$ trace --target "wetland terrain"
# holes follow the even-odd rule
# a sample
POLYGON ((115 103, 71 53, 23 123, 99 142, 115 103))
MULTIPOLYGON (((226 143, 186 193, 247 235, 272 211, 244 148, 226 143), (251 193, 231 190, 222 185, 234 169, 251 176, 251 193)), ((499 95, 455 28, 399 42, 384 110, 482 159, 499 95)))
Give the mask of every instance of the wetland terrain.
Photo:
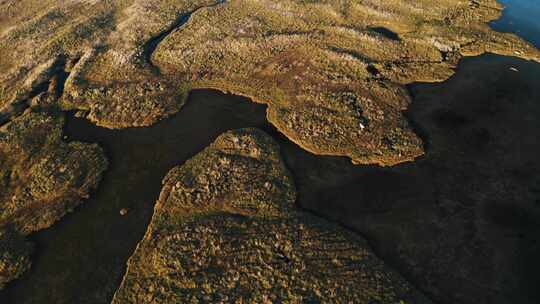
POLYGON ((494 1, 325 1, 309 3, 300 1, 24 1, 0 1, 1 67, 0 166, 0 303, 188 303, 537 303, 540 244, 540 165, 537 158, 540 105, 539 25, 531 15, 540 14, 537 6, 524 0, 502 2, 507 8, 494 1))

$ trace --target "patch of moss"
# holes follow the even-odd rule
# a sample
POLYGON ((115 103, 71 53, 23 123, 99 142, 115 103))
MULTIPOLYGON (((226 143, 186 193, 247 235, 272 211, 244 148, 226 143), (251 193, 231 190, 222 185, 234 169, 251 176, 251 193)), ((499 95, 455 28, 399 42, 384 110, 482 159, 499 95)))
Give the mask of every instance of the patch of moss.
POLYGON ((6 232, 0 232, 0 286, 18 276, 29 267, 28 247, 22 238, 29 233, 49 227, 89 196, 90 191, 97 186, 107 165, 107 161, 101 148, 96 145, 75 142, 67 143, 62 140, 63 117, 55 114, 39 113, 28 113, 0 128, 0 231, 11 231, 8 237, 6 232))
POLYGON ((180 110, 184 100, 185 88, 212 88, 250 97, 269 106, 269 119, 282 133, 305 149, 318 154, 348 156, 354 163, 390 165, 412 160, 424 153, 423 144, 402 113, 411 101, 402 85, 420 81, 443 81, 452 75, 460 58, 488 52, 539 60, 539 51, 512 34, 494 32, 487 24, 501 14, 502 6, 494 0, 466 1, 409 1, 387 0, 377 2, 361 0, 335 1, 318 1, 184 0, 65 1, 43 1, 42 11, 36 13, 37 2, 28 0, 15 4, 11 1, 3 2, 0 6, 22 9, 19 17, 10 9, 0 10, 6 32, 2 37, 0 66, 7 65, 0 82, 6 88, 0 106, 14 102, 17 90, 27 91, 24 85, 30 72, 54 57, 82 58, 72 70, 59 104, 66 109, 78 109, 99 125, 114 128, 147 126, 180 110), (350 110, 351 106, 364 112, 362 116, 350 110), (147 87, 161 87, 158 92, 147 87), (354 100, 354 105, 344 103, 354 100))
POLYGON ((128 270, 111 303, 302 303, 311 302, 320 303, 397 303, 410 300, 416 303, 431 303, 398 274, 383 264, 373 253, 365 240, 339 226, 298 210, 295 206, 296 193, 294 184, 280 157, 278 147, 268 135, 256 129, 244 129, 227 132, 218 137, 215 142, 181 166, 171 170, 163 181, 163 189, 157 202, 151 224, 128 264, 128 270))

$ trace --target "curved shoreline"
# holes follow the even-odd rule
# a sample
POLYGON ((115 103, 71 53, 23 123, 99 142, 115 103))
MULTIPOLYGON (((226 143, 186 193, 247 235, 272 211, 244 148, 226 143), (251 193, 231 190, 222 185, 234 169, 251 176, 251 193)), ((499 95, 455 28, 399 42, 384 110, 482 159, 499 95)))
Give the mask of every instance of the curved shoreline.
MULTIPOLYGON (((455 73, 452 77, 456 76, 459 71, 456 71, 456 75, 455 73)), ((181 112, 185 109, 180 109, 180 113, 181 112)), ((405 164, 403 165, 408 165, 406 164, 405 164)), ((178 115, 177 113, 176 115, 178 115)), ((169 117, 169 119, 170 119, 170 118, 169 117)), ((412 165, 412 164, 411 163, 411 165, 412 165)))
MULTIPOLYGON (((264 106, 256 104, 244 98, 232 96, 228 96, 238 101, 237 105, 249 109, 256 109, 257 115, 252 114, 247 115, 227 106, 224 108, 224 112, 218 111, 208 116, 211 121, 218 122, 220 118, 226 117, 231 122, 238 120, 234 115, 245 118, 250 117, 259 122, 253 124, 271 133, 280 143, 284 159, 288 167, 293 172, 293 177, 298 186, 299 198, 298 204, 304 209, 335 221, 339 222, 361 234, 367 236, 376 250, 379 257, 388 262, 411 282, 417 283, 418 275, 403 265, 392 250, 392 243, 386 239, 385 230, 392 226, 384 226, 390 219, 390 223, 398 223, 402 220, 392 220, 393 214, 399 214, 401 209, 405 217, 415 210, 421 210, 428 207, 427 211, 436 210, 431 204, 437 200, 426 200, 431 194, 429 188, 419 178, 424 175, 435 174, 424 168, 440 163, 443 167, 445 163, 431 160, 434 156, 444 159, 440 151, 445 149, 443 145, 433 143, 433 150, 428 151, 428 154, 417 162, 405 164, 389 168, 380 168, 373 166, 353 166, 346 158, 322 156, 317 156, 304 151, 278 133, 266 123, 264 106), (394 210, 386 220, 383 216, 378 225, 371 220, 364 224, 359 225, 362 218, 376 218, 391 210, 394 210), (408 199, 417 199, 422 204, 414 204, 408 199), (393 192, 382 189, 391 185, 393 192), (355 209, 363 205, 361 209, 355 209), (335 186, 339 188, 332 190, 335 186)), ((158 141, 163 134, 168 134, 173 137, 169 130, 178 130, 173 126, 175 120, 179 122, 183 121, 191 126, 198 126, 190 120, 196 121, 200 111, 207 107, 216 107, 215 97, 223 98, 224 94, 210 93, 213 97, 207 99, 206 104, 203 99, 186 103, 186 113, 180 112, 176 115, 183 115, 183 118, 173 117, 158 124, 154 127, 137 129, 117 130, 110 130, 97 127, 90 123, 84 123, 88 128, 86 132, 74 131, 80 135, 93 130, 98 132, 94 135, 88 136, 85 141, 100 142, 99 138, 103 138, 104 134, 120 134, 124 132, 143 132, 148 129, 163 127, 163 131, 155 131, 155 136, 150 133, 144 137, 158 141), (188 121, 184 120, 189 117, 188 121)), ((81 226, 81 223, 88 223, 88 220, 83 220, 78 214, 82 212, 89 212, 90 208, 103 209, 104 204, 96 205, 97 201, 92 201, 101 197, 99 191, 110 189, 106 191, 115 191, 129 187, 111 184, 109 180, 114 171, 109 171, 97 194, 84 206, 71 215, 56 228, 52 227, 56 231, 43 232, 54 241, 59 237, 57 233, 67 225, 74 227, 81 226)), ((451 120, 454 114, 449 116, 443 112, 434 111, 434 118, 426 117, 430 119, 430 125, 434 123, 431 119, 437 119, 447 134, 456 128, 451 120), (450 117, 440 116, 444 114, 450 117)), ((118 210, 126 205, 122 203, 106 209, 113 222, 121 223, 126 219, 118 215, 118 210)), ((138 203, 134 201, 128 208, 130 212, 127 216, 132 216, 139 219, 142 206, 136 207, 138 203)), ((453 83, 464 77, 470 77, 470 68, 464 68, 448 81, 453 83)), ((504 61, 514 62, 515 60, 489 55, 485 55, 478 58, 470 58, 465 61, 485 62, 485 58, 498 58, 504 61)), ((110 142, 120 147, 125 144, 128 152, 134 150, 125 141, 111 136, 110 142)), ((180 160, 178 154, 168 151, 158 155, 169 155, 172 162, 177 165, 180 160)), ((112 170, 117 166, 119 157, 127 157, 126 152, 119 152, 121 156, 111 157, 112 170)), ((200 147, 205 147, 207 140, 201 140, 199 132, 185 130, 198 138, 200 147)), ((150 149, 162 147, 165 152, 173 146, 168 146, 161 143, 149 146, 142 145, 150 149)), ((67 247, 52 243, 47 246, 53 255, 49 255, 51 259, 54 255, 56 248, 67 247)), ((421 108, 423 112, 429 113, 429 107, 424 107, 419 103, 413 104, 414 112, 421 108)), ((155 197, 144 205, 147 211, 151 211, 155 197)), ((200 150, 200 148, 195 148, 188 152, 181 152, 188 157, 200 150)), ((447 83, 438 84, 420 85, 426 87, 445 87, 447 83)), ((144 233, 146 226, 140 225, 141 221, 136 219, 139 231, 144 233)), ((21 285, 18 289, 28 294, 28 286, 21 285)), ((448 157, 455 159, 459 155, 453 155, 450 149, 448 157)), ((124 160, 129 163, 138 160, 130 157, 124 160)), ((116 273, 121 276, 121 272, 108 271, 107 277, 110 277, 110 273, 116 273)), ((44 286, 43 283, 31 283, 31 286, 44 286)), ((116 288, 114 283, 109 287, 112 293, 116 288)), ((163 169, 170 169, 172 165, 162 165, 163 169)), ((102 235, 111 233, 98 233, 98 243, 102 235)), ((147 151, 141 151, 139 155, 148 155, 147 151)), ((440 171, 436 176, 440 176, 447 171, 440 171)), ((176 146, 185 141, 178 139, 176 146)), ((423 227, 417 223, 410 227, 423 227)), ((93 270, 99 265, 94 265, 89 268, 93 270)), ((506 77, 511 76, 513 72, 509 71, 506 77)), ((156 181, 155 186, 158 190, 160 186, 156 181)), ((133 245, 138 244, 138 239, 135 239, 133 245)), ((208 94, 199 91, 194 94, 208 94)), ((474 136, 469 134, 463 138, 468 141, 467 136, 474 136)), ((117 238, 112 237, 113 242, 117 242, 117 238)), ((125 202, 131 199, 124 199, 119 200, 125 202)), ((416 97, 421 96, 415 90, 416 97)), ((117 254, 110 257, 116 259, 117 254)), ((51 263, 44 261, 35 263, 51 263)), ((141 180, 145 185, 147 180, 141 180)), ((463 130, 458 126, 456 130, 463 130)), ((110 157, 110 150, 106 149, 110 157)), ((42 276, 40 280, 47 280, 42 276)), ((15 281, 14 286, 20 284, 15 281)), ((138 139, 139 145, 143 142, 138 139)), ((68 238, 69 243, 74 241, 68 238)), ((492 71, 488 76, 494 75, 492 71)), ((159 181, 161 177, 154 178, 159 181)), ((421 288, 427 292, 426 287, 421 288)), ((421 103, 426 104, 426 99, 421 103)), ((476 132, 476 127, 471 130, 476 132)), ((134 230, 130 227, 127 231, 134 230)), ((479 90, 479 96, 483 96, 479 90)), ((415 121, 418 117, 412 117, 415 121)), ((104 261, 103 257, 98 261, 104 261)), ((232 128, 241 127, 236 125, 232 128)), ((70 255, 69 250, 65 253, 70 255)), ((458 118, 457 122, 463 120, 458 118)), ((216 135, 222 132, 215 132, 216 135)), ((207 128, 203 126, 201 130, 207 128)), ((440 141, 440 131, 438 135, 440 141)), ((432 179, 427 179, 426 183, 432 179)), ((393 235, 388 233, 388 237, 393 235)), ((96 218, 93 216, 88 219, 96 218)))

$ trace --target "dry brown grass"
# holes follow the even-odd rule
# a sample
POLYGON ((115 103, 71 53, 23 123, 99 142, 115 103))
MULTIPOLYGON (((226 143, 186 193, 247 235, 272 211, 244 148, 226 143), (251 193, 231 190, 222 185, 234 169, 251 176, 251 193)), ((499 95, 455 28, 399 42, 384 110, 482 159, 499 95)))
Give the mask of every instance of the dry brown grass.
POLYGON ((540 52, 515 36, 492 31, 486 23, 500 16, 501 6, 492 0, 470 2, 453 0, 437 1, 379 1, 365 0, 349 1, 235 0, 222 4, 217 1, 126 0, 122 1, 57 1, 41 9, 36 1, 6 1, 0 5, 2 24, 0 67, 5 71, 0 78, 1 104, 8 104, 21 95, 29 71, 56 56, 84 57, 73 70, 60 104, 65 108, 82 110, 97 124, 113 128, 149 125, 181 109, 188 91, 194 88, 215 88, 251 97, 254 101, 269 104, 268 118, 281 132, 304 148, 315 153, 349 156, 355 163, 389 165, 412 160, 423 153, 422 142, 413 131, 402 113, 410 101, 402 85, 418 81, 442 81, 451 76, 459 58, 489 52, 538 60, 540 52), (12 5, 28 5, 30 13, 24 17, 13 15, 12 5), (153 53, 147 53, 149 42, 160 35, 164 38, 153 53), (174 24, 181 16, 193 13, 187 23, 175 29, 174 24))
POLYGON ((61 140, 63 119, 41 113, 35 113, 19 117, 0 129, 0 286, 18 276, 30 266, 28 245, 21 239, 28 234, 49 227, 89 196, 89 192, 97 186, 107 165, 104 153, 98 146, 76 142, 66 143, 61 140))
POLYGON ((292 179, 280 158, 277 144, 267 135, 255 129, 242 129, 228 132, 218 137, 214 143, 180 167, 172 169, 164 180, 163 190, 157 203, 152 221, 143 240, 129 261, 128 270, 120 287, 116 293, 112 303, 322 303, 430 303, 398 274, 387 267, 371 251, 365 240, 332 223, 297 210, 294 205, 296 193, 292 179))

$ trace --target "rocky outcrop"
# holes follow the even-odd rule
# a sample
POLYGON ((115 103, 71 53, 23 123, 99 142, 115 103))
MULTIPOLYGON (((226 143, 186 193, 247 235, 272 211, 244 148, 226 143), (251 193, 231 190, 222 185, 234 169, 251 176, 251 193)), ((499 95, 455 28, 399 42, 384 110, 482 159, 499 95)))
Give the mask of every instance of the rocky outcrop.
POLYGON ((29 233, 48 227, 82 202, 97 185, 107 165, 107 161, 101 148, 96 145, 77 142, 63 142, 62 137, 63 118, 57 114, 37 113, 30 113, 19 117, 0 129, 0 270, 0 285, 20 275, 29 265, 28 256, 30 249, 22 238, 29 233))
POLYGON ((157 203, 152 221, 144 238, 129 261, 128 270, 121 285, 114 298, 113 303, 266 303, 286 302, 291 303, 317 302, 332 303, 410 303, 430 303, 399 275, 384 265, 371 251, 363 239, 334 224, 298 210, 294 204, 296 194, 293 182, 279 155, 278 147, 269 136, 255 129, 243 129, 228 132, 218 137, 214 143, 183 165, 170 171, 163 182, 163 190, 157 203))

